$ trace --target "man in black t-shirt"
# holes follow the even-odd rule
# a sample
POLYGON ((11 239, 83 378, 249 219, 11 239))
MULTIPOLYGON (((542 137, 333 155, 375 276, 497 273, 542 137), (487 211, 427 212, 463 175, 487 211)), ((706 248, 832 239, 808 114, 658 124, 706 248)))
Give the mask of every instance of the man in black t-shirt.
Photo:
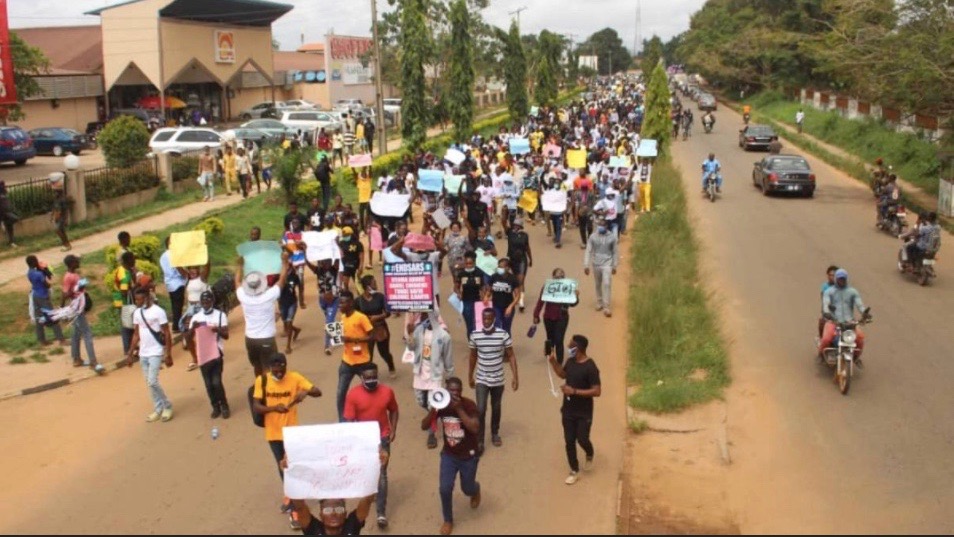
POLYGON ((492 304, 497 313, 497 320, 498 326, 510 334, 516 307, 522 297, 522 288, 518 277, 510 271, 510 259, 501 257, 498 261, 497 272, 491 276, 489 285, 492 293, 492 304))
POLYGON ((485 287, 484 274, 476 268, 476 256, 474 252, 470 251, 464 254, 464 268, 459 271, 455 280, 455 292, 460 298, 463 304, 463 310, 462 315, 465 321, 468 337, 476 328, 476 322, 474 305, 481 300, 485 287))
POLYGON ((299 295, 302 291, 301 287, 302 283, 294 267, 289 267, 284 287, 280 288, 279 307, 280 315, 282 320, 286 339, 285 355, 292 353, 292 341, 297 339, 302 329, 294 326, 294 321, 298 307, 299 295))
POLYGON ((301 214, 298 209, 298 205, 296 201, 289 202, 289 211, 284 217, 284 230, 287 231, 290 229, 290 224, 293 219, 298 219, 300 223, 305 221, 305 215, 301 214))
POLYGON ((377 285, 374 275, 366 274, 361 279, 361 284, 364 292, 356 298, 355 303, 356 309, 367 316, 373 325, 372 340, 369 344, 370 357, 373 361, 376 346, 388 367, 390 378, 395 378, 396 374, 393 358, 390 349, 390 335, 386 319, 390 317, 390 313, 387 309, 385 296, 377 291, 377 285))
POLYGON ((594 454, 594 449, 589 437, 592 424, 594 403, 593 398, 601 396, 601 387, 599 370, 594 361, 587 355, 588 339, 581 335, 574 335, 569 345, 569 360, 561 367, 553 350, 548 358, 554 372, 567 382, 561 387, 563 393, 562 420, 568 462, 571 470, 565 481, 566 485, 572 485, 578 480, 579 464, 576 448, 578 442, 586 454, 586 470, 591 466, 594 454))
POLYGON ((453 490, 457 475, 460 474, 462 492, 470 498, 471 509, 479 507, 481 500, 481 487, 476 478, 479 459, 477 453, 479 425, 479 416, 476 403, 472 400, 462 397, 463 382, 457 377, 449 377, 446 382, 446 388, 450 395, 450 402, 448 406, 440 410, 432 408, 421 422, 421 430, 429 430, 432 423, 436 423, 444 439, 444 446, 440 456, 440 483, 439 488, 444 522, 440 529, 440 535, 449 535, 453 529, 453 490))
MULTIPOLYGON (((508 234, 508 249, 507 256, 510 261, 510 268, 514 275, 518 278, 521 288, 524 286, 526 274, 533 263, 532 253, 528 234, 523 229, 523 218, 516 218, 513 223, 508 234)), ((522 293, 519 300, 519 308, 522 313, 524 310, 524 297, 522 293)))
POLYGON ((475 191, 468 191, 468 195, 465 198, 465 204, 467 211, 467 217, 468 227, 475 233, 482 226, 489 225, 487 205, 482 202, 479 193, 475 191))
POLYGON ((342 234, 338 242, 341 252, 342 277, 341 286, 342 289, 350 289, 351 279, 355 277, 363 262, 364 248, 360 241, 354 234, 353 229, 349 226, 342 228, 342 234))

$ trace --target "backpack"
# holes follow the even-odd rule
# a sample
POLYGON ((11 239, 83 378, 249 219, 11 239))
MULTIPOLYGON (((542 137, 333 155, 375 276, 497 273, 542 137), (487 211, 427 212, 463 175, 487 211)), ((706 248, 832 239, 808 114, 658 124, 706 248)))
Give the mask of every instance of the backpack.
MULTIPOLYGON (((253 385, 249 388, 247 397, 253 423, 259 427, 265 427, 265 415, 255 412, 253 403, 254 401, 254 382, 253 385)), ((263 374, 262 376, 262 391, 263 395, 260 401, 264 406, 266 403, 266 397, 267 375, 263 374)))

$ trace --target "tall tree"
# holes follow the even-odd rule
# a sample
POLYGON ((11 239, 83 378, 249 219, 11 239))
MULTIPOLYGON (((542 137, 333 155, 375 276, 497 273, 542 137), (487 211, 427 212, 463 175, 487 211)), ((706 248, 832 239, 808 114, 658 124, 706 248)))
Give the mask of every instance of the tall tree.
POLYGON ((426 10, 427 0, 404 0, 402 5, 400 42, 401 50, 401 80, 402 102, 401 106, 402 122, 401 130, 403 139, 402 145, 412 151, 418 151, 425 140, 428 121, 428 112, 425 98, 426 92, 426 83, 424 66, 431 53, 431 43, 426 20, 426 10))
POLYGON ((605 75, 627 70, 631 67, 633 59, 630 52, 624 45, 616 30, 608 27, 591 35, 578 49, 585 55, 593 55, 598 56, 598 70, 599 74, 605 75))
POLYGON ((645 110, 641 133, 643 139, 656 139, 661 151, 665 151, 671 136, 671 98, 666 71, 661 63, 657 63, 651 72, 646 90, 645 110))
POLYGON ((529 101, 527 91, 527 62, 517 21, 513 21, 508 33, 498 29, 498 37, 503 43, 503 51, 504 77, 507 87, 506 94, 509 112, 513 119, 523 119, 529 112, 529 101))
POLYGON ((643 73, 651 73, 661 58, 663 58, 664 50, 662 41, 657 35, 653 35, 650 40, 644 40, 641 58, 641 69, 643 73))
MULTIPOLYGON (((9 45, 12 59, 14 74, 14 81, 18 99, 22 101, 27 98, 44 94, 34 77, 47 73, 50 66, 49 60, 39 48, 31 46, 27 43, 14 32, 10 31, 9 36, 10 40, 9 45)), ((7 120, 14 121, 22 120, 25 116, 20 105, 7 106, 8 114, 0 118, 4 125, 7 120)))
POLYGON ((472 126, 474 114, 474 98, 473 94, 475 77, 473 41, 471 31, 471 19, 468 10, 466 0, 457 0, 451 4, 449 16, 451 24, 450 63, 450 89, 448 97, 450 112, 450 117, 454 125, 454 136, 456 141, 466 141, 472 133, 472 126))
POLYGON ((537 43, 537 53, 539 57, 536 69, 536 83, 534 97, 537 103, 542 106, 549 104, 556 100, 559 92, 559 80, 561 74, 561 59, 563 48, 563 42, 561 37, 544 29, 540 34, 537 43))
POLYGON ((556 78, 550 64, 550 60, 544 55, 538 64, 536 78, 536 85, 534 93, 534 98, 537 104, 541 106, 545 106, 551 104, 555 99, 558 93, 556 78))

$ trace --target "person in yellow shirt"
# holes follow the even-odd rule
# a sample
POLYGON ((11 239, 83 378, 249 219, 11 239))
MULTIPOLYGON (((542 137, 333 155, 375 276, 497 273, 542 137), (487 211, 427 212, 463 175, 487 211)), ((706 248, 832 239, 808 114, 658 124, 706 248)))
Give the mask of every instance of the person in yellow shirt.
MULTIPOLYGON (((271 360, 269 372, 257 377, 254 385, 251 404, 253 412, 264 417, 265 437, 277 463, 280 476, 284 480, 282 464, 285 454, 283 438, 283 427, 298 425, 297 405, 307 397, 320 397, 323 393, 300 373, 287 371, 287 360, 285 354, 274 354, 271 360)), ((282 512, 291 512, 291 502, 286 496, 282 504, 282 512)))
POLYGON ((367 141, 365 137, 365 130, 364 121, 362 120, 357 123, 355 131, 355 135, 356 143, 361 153, 365 153, 367 149, 367 141))
POLYGON ((341 323, 344 334, 344 354, 341 358, 341 364, 338 368, 338 422, 344 421, 344 402, 355 376, 360 376, 371 359, 371 353, 369 345, 374 327, 366 315, 354 309, 354 293, 345 289, 338 294, 339 306, 341 313, 341 323))
POLYGON ((232 149, 231 145, 226 145, 224 154, 222 158, 222 166, 226 191, 227 195, 231 195, 231 187, 233 183, 237 181, 237 175, 238 171, 237 167, 236 156, 232 149))
POLYGON ((359 172, 353 169, 356 176, 356 184, 358 192, 359 212, 359 228, 367 233, 369 228, 370 208, 370 200, 372 196, 372 188, 373 186, 369 167, 365 167, 359 172))

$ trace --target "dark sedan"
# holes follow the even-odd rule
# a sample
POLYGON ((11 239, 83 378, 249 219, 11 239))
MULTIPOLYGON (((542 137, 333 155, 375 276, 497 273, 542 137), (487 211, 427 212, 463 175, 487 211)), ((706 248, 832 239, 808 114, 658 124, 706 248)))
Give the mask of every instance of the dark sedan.
POLYGON ((56 156, 60 156, 70 153, 78 155, 83 151, 90 148, 90 144, 87 136, 75 130, 64 128, 41 128, 32 130, 28 133, 33 140, 33 144, 36 150, 37 154, 43 154, 56 156))
POLYGON ((773 155, 764 158, 760 161, 755 162, 752 176, 754 185, 762 190, 763 194, 767 195, 777 192, 795 193, 807 197, 812 197, 816 187, 816 179, 808 163, 803 157, 795 155, 773 155))
POLYGON ((740 131, 739 138, 739 146, 747 151, 753 148, 768 150, 770 143, 778 137, 771 127, 764 125, 757 125, 753 124, 747 126, 740 131))

